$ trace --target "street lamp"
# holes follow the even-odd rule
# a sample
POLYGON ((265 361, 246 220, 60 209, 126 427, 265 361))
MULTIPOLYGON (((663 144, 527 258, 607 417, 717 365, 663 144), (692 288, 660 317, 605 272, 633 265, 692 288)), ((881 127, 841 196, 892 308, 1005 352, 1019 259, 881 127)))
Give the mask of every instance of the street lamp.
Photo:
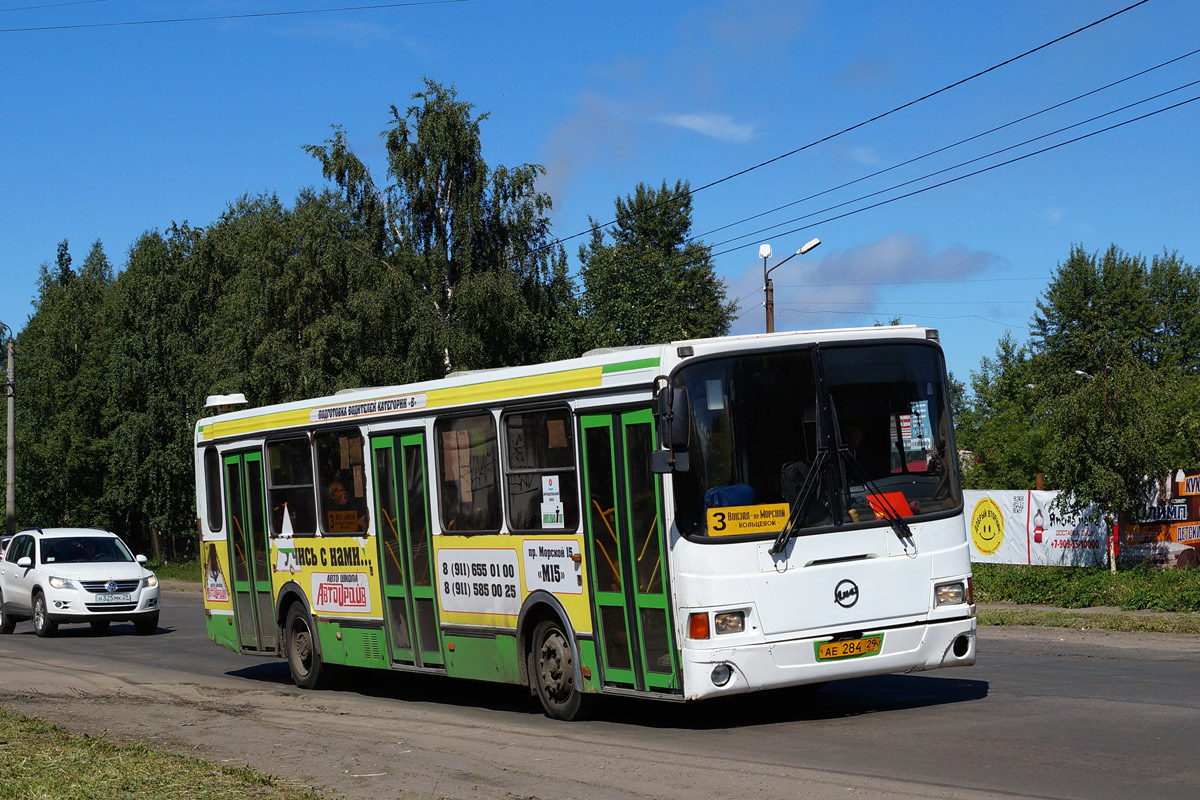
POLYGON ((10 537, 15 535, 15 445, 14 403, 15 393, 15 367, 14 362, 15 346, 12 328, 0 321, 0 332, 7 331, 7 380, 5 384, 5 392, 7 400, 6 473, 6 535, 10 537))
POLYGON ((774 308, 773 291, 773 281, 769 278, 770 273, 796 256, 806 254, 821 244, 821 239, 814 238, 773 267, 767 268, 767 260, 772 256, 772 249, 770 244, 761 244, 759 250, 759 257, 763 259, 764 290, 765 294, 766 333, 774 332, 773 312, 774 308))
POLYGON ((1074 370, 1074 375, 1085 378, 1089 380, 1094 380, 1094 376, 1082 370, 1074 370))

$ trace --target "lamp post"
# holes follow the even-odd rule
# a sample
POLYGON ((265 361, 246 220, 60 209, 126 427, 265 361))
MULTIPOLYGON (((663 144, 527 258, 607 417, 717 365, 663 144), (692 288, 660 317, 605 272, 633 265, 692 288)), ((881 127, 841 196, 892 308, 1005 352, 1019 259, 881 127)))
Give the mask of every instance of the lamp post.
POLYGON ((767 333, 774 332, 774 325, 773 314, 774 310, 773 281, 769 278, 770 273, 796 256, 806 254, 821 244, 820 238, 814 238, 777 264, 768 269, 767 260, 772 256, 772 249, 770 244, 761 244, 759 250, 759 257, 763 259, 763 265, 766 323, 765 329, 767 333))
MULTIPOLYGON (((1117 559, 1119 555, 1119 520, 1109 506, 1105 512, 1105 526, 1108 530, 1108 556, 1111 573, 1115 574, 1117 570, 1117 559)), ((1103 385, 1102 401, 1104 410, 1104 419, 1107 420, 1108 414, 1108 381, 1106 380, 1103 385)), ((1095 380, 1095 376, 1083 370, 1073 370, 1073 374, 1090 382, 1095 380)), ((1105 375, 1110 375, 1112 370, 1111 365, 1105 365, 1105 375)))
POLYGON ((15 367, 14 363, 15 347, 12 328, 0 321, 0 332, 7 331, 7 380, 5 384, 5 394, 7 399, 6 476, 6 535, 11 537, 16 533, 15 516, 15 426, 14 422, 15 402, 15 367))

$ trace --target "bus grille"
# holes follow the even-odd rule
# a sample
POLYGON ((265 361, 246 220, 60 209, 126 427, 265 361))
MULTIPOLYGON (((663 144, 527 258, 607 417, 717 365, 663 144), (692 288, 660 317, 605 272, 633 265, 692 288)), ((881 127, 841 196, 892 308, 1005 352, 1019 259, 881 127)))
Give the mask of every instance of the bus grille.
POLYGON ((364 656, 369 661, 376 661, 383 660, 383 653, 381 647, 380 635, 376 632, 369 632, 363 637, 364 649, 364 656))

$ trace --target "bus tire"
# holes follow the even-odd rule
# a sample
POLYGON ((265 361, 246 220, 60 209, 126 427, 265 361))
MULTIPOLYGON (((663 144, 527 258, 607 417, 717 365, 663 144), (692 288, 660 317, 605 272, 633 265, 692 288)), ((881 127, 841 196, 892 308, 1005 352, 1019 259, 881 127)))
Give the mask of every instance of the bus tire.
POLYGON ((537 693, 545 713, 550 718, 568 721, 580 718, 584 703, 584 695, 575 686, 576 664, 570 641, 561 624, 555 619, 542 620, 535 628, 533 636, 532 663, 537 693))
POLYGON ((284 630, 284 642, 286 655, 292 680, 298 687, 306 689, 320 689, 327 683, 327 669, 321 661, 317 650, 315 629, 308 615, 301 604, 297 602, 290 607, 287 614, 284 630))

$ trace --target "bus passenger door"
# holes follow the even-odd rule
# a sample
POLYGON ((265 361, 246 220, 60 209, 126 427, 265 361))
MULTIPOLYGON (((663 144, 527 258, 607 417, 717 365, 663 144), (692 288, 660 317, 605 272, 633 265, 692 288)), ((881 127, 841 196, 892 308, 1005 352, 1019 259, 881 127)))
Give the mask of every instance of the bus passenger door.
POLYGON ((392 662, 411 666, 441 668, 444 663, 433 580, 431 528, 429 522, 424 433, 372 437, 378 541, 383 595, 392 662))
POLYGON ((584 463, 585 532, 592 591, 596 609, 598 651, 606 684, 642 690, 678 690, 677 661, 673 640, 666 587, 665 541, 658 479, 650 469, 650 455, 654 442, 654 419, 649 409, 615 414, 592 415, 581 417, 584 463))
POLYGON ((243 650, 272 651, 277 650, 277 627, 274 616, 262 466, 260 452, 245 452, 225 456, 226 486, 226 516, 234 597, 234 606, 239 645, 243 650))

